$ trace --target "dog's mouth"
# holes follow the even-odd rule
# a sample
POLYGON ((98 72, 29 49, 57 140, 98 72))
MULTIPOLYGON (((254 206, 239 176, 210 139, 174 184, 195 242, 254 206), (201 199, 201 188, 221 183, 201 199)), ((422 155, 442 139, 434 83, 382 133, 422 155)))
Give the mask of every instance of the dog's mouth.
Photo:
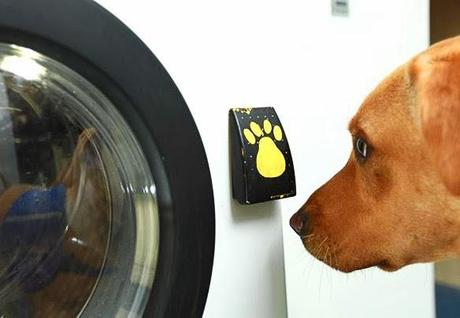
POLYGON ((360 255, 348 252, 335 243, 330 237, 309 234, 302 237, 302 241, 305 248, 312 256, 332 268, 341 272, 348 273, 373 267, 377 267, 388 272, 393 272, 404 266, 388 259, 377 258, 377 256, 369 254, 369 255, 362 251, 361 250, 360 255))
POLYGON ((323 235, 309 234, 301 237, 303 245, 308 252, 314 257, 325 264, 336 270, 342 271, 339 260, 336 244, 331 240, 329 236, 323 235))

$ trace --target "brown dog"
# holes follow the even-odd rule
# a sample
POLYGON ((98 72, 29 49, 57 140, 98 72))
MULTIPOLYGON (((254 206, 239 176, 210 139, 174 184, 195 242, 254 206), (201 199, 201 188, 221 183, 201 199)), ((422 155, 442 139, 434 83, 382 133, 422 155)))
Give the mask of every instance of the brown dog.
POLYGON ((377 266, 388 271, 393 271, 412 263, 435 261, 460 255, 460 36, 438 43, 400 67, 381 83, 366 99, 349 125, 354 149, 345 167, 323 186, 313 193, 306 203, 291 219, 290 224, 301 237, 305 247, 312 255, 334 268, 346 272, 377 266))

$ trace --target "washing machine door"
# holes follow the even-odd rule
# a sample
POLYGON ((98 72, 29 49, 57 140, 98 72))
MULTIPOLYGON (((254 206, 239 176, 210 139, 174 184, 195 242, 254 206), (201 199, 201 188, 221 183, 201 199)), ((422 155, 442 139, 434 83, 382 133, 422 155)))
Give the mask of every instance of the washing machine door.
POLYGON ((191 115, 181 95, 164 69, 144 44, 118 20, 91 0, 0 0, 0 316, 5 317, 138 317, 201 317, 207 295, 211 273, 214 245, 214 207, 209 169, 201 140, 191 115))

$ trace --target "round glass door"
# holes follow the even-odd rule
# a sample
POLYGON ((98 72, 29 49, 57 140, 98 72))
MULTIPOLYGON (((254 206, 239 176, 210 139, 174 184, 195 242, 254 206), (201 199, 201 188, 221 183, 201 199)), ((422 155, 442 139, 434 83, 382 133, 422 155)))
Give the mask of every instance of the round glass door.
POLYGON ((0 317, 33 317, 116 316, 140 315, 147 303, 154 277, 159 245, 158 211, 155 195, 155 184, 139 143, 126 122, 107 98, 86 80, 65 66, 34 51, 13 45, 0 43, 0 317))

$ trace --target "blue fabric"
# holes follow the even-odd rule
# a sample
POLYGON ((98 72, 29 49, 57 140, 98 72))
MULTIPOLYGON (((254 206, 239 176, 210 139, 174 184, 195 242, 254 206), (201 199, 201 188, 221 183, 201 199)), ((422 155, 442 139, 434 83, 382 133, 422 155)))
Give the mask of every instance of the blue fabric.
POLYGON ((9 246, 24 246, 42 244, 55 244, 56 241, 62 234, 64 224, 65 214, 66 188, 62 185, 46 189, 36 189, 23 193, 12 205, 0 230, 0 235, 1 239, 0 248, 5 245, 4 242, 9 246))
POLYGON ((59 185, 46 189, 36 189, 23 193, 10 208, 9 213, 9 217, 28 215, 40 213, 46 213, 52 211, 62 211, 65 207, 65 202, 66 190, 64 185, 59 185))
POLYGON ((0 284, 13 284, 21 286, 24 292, 34 292, 46 286, 53 278, 59 266, 63 253, 63 238, 66 226, 65 210, 66 202, 66 189, 62 184, 48 189, 34 189, 24 193, 14 202, 9 210, 4 222, 0 227, 0 256, 8 260, 9 270, 5 276, 0 280, 0 284))

